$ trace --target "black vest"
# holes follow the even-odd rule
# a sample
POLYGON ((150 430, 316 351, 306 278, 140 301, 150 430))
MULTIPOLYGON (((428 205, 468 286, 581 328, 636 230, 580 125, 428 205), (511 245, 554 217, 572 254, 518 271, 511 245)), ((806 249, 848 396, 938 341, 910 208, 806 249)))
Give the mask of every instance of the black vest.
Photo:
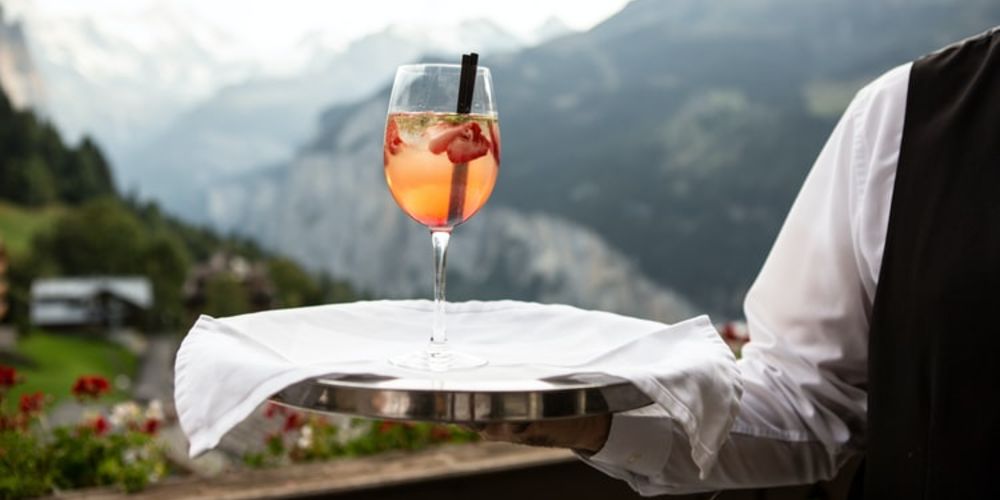
POLYGON ((865 496, 869 499, 1000 499, 1000 31, 996 29, 916 60, 910 76, 903 134, 884 252, 870 331, 867 454, 864 476, 865 496))

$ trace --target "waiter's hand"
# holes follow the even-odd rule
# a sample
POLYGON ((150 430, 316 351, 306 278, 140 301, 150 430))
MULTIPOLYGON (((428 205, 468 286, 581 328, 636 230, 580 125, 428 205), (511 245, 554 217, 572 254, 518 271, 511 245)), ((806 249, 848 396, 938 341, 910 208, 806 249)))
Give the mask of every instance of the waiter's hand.
POLYGON ((594 453, 602 448, 607 438, 611 423, 611 415, 596 416, 527 423, 501 423, 487 424, 483 427, 477 428, 481 437, 487 440, 508 442, 536 446, 571 448, 576 450, 594 453))

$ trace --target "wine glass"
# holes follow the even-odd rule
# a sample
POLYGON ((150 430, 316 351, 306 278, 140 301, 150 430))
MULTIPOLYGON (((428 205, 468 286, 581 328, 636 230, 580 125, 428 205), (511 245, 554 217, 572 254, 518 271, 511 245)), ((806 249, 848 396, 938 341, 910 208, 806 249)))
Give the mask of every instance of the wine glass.
POLYGON ((429 345, 423 350, 389 359, 394 365, 415 369, 442 371, 486 365, 486 359, 451 350, 447 343, 445 308, 446 254, 453 229, 473 216, 486 202, 494 188, 500 161, 500 138, 490 70, 471 64, 425 64, 405 65, 398 68, 391 93, 384 141, 384 171, 390 192, 403 211, 430 230, 434 257, 434 311, 429 345))

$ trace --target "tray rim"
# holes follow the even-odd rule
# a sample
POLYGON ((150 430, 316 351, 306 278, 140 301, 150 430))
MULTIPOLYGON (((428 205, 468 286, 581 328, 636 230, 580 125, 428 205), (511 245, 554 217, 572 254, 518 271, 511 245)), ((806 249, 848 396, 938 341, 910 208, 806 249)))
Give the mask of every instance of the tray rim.
POLYGON ((312 412, 349 415, 387 420, 401 420, 455 423, 523 422, 593 416, 630 410, 651 404, 652 400, 629 381, 618 377, 604 376, 602 381, 569 381, 557 384, 544 380, 535 380, 531 382, 552 383, 552 387, 538 387, 526 390, 496 389, 446 389, 391 387, 378 386, 382 383, 406 379, 379 376, 377 381, 367 383, 351 379, 353 375, 327 374, 309 378, 291 385, 271 396, 270 400, 281 405, 312 412))

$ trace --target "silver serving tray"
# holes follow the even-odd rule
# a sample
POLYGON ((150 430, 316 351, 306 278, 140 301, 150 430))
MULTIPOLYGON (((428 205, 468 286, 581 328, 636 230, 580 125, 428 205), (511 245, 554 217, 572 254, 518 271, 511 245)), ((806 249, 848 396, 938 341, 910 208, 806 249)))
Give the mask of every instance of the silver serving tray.
POLYGON ((604 375, 592 375, 534 380, 501 379, 495 382, 404 378, 376 375, 340 375, 333 374, 309 379, 290 386, 273 396, 272 401, 288 406, 311 411, 346 414, 381 419, 462 423, 485 422, 525 422, 588 416, 625 411, 648 405, 653 401, 626 380, 604 375))

